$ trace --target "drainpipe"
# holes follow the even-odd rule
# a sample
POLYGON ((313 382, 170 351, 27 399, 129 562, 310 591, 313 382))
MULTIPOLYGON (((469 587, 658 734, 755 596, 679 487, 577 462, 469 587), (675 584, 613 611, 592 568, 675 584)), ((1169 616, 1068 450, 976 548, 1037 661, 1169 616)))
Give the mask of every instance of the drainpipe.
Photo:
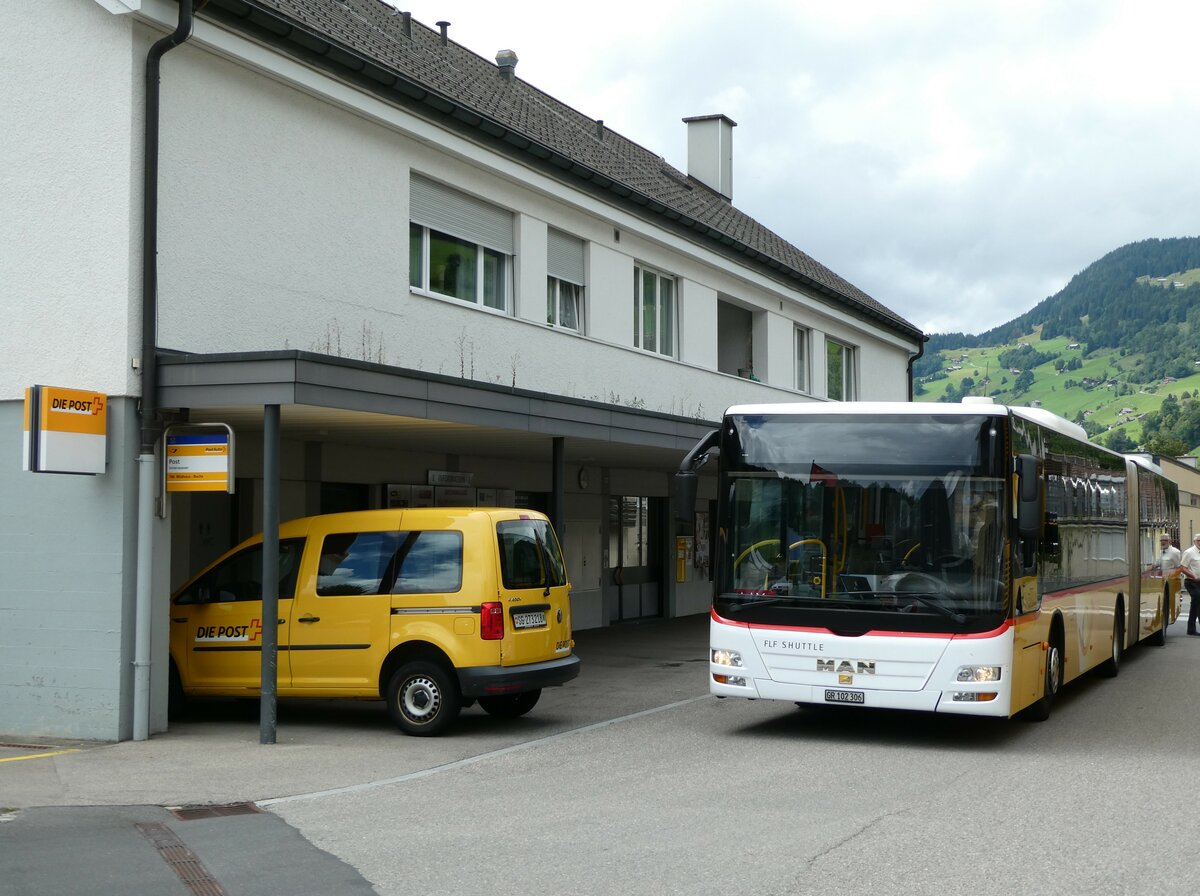
POLYGON ((910 355, 908 363, 908 401, 911 402, 915 399, 914 391, 913 368, 916 362, 924 355, 925 349, 925 345, 928 340, 928 336, 922 335, 918 350, 915 354, 910 355))
POLYGON ((176 31, 154 43, 148 53, 146 68, 143 209, 142 340, 140 363, 142 374, 142 391, 140 407, 140 453, 138 459, 138 503, 135 625, 133 740, 147 740, 149 731, 153 592, 153 529, 156 497, 155 446, 160 431, 157 404, 156 337, 157 331, 157 240, 160 72, 162 55, 189 39, 193 24, 193 0, 180 0, 176 31))

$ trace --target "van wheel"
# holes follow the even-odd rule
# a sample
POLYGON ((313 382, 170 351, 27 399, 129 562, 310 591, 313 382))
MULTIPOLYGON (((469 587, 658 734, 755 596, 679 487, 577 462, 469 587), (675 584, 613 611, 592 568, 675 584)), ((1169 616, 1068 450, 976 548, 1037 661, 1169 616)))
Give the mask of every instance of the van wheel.
POLYGON ((460 712, 461 700, 456 683, 444 667, 436 663, 425 661, 414 661, 403 666, 391 677, 387 690, 387 704, 390 717, 404 733, 416 736, 435 736, 444 732, 455 720, 460 712))
POLYGON ((168 721, 175 721, 181 718, 184 714, 186 702, 186 696, 183 690, 180 673, 172 659, 169 668, 168 703, 168 721))
POLYGON ((479 698, 480 706, 490 715, 503 718, 516 718, 524 715, 534 708, 540 697, 542 690, 538 689, 512 695, 485 697, 479 698))

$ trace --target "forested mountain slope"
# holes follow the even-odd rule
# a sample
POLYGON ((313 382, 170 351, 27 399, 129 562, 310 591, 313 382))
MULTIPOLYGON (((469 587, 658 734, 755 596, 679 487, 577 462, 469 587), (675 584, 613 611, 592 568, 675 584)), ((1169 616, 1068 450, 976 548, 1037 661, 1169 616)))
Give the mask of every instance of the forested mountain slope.
POLYGON ((1157 453, 1181 455, 1200 445, 1200 237, 1144 240, 1112 251, 1077 274, 1063 289, 1010 322, 978 335, 934 333, 914 371, 917 400, 958 400, 965 394, 986 394, 1012 404, 1039 404, 1083 425, 1100 441, 1124 451, 1139 446, 1157 453))

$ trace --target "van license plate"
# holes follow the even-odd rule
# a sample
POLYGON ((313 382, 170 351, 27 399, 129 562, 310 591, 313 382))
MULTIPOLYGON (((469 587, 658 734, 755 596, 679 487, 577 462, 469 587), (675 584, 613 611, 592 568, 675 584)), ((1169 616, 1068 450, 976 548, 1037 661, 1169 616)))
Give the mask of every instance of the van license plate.
POLYGON ((546 619, 544 611, 534 611, 530 612, 516 613, 512 615, 514 628, 519 629, 524 629, 542 627, 546 625, 546 619))
POLYGON ((825 689, 825 701, 836 703, 865 704, 865 694, 861 692, 825 689))

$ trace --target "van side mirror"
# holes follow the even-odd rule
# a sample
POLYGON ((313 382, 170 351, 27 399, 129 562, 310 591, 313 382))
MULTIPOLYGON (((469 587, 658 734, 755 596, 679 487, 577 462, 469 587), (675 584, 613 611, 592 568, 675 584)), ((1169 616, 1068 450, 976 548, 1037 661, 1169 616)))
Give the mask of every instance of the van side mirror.
POLYGON ((1037 459, 1031 455, 1020 455, 1017 460, 1018 488, 1018 511, 1017 516, 1019 536, 1023 539, 1034 539, 1040 534, 1041 524, 1041 516, 1040 483, 1037 472, 1037 459))

